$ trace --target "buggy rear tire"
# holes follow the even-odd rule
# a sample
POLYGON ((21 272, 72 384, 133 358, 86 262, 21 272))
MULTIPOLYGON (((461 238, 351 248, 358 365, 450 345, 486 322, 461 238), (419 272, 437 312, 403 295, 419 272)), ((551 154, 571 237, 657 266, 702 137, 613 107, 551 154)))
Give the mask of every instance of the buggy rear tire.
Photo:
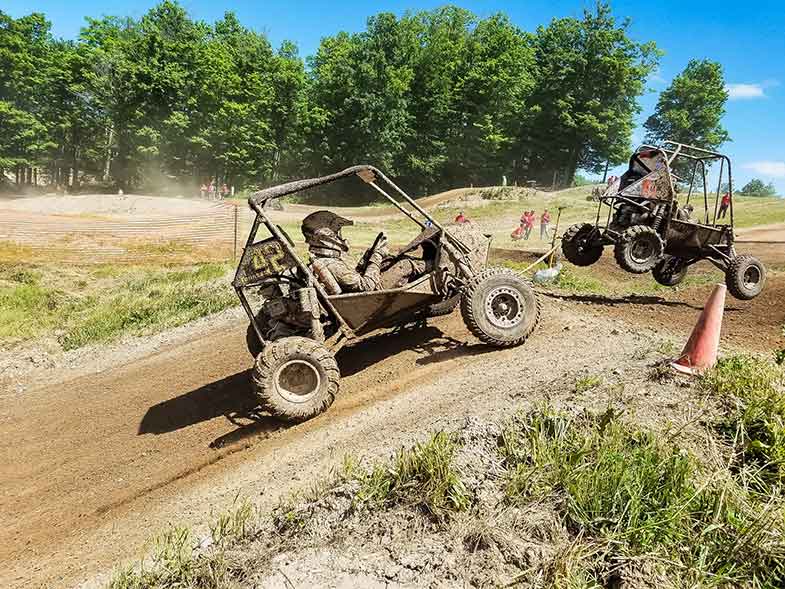
POLYGON ((461 298, 461 312, 464 322, 471 333, 483 342, 498 347, 510 347, 522 344, 535 328, 539 320, 539 303, 536 293, 530 284, 514 271, 504 268, 489 268, 477 274, 469 281, 461 298))
POLYGON ((274 416, 287 421, 300 422, 310 419, 323 412, 331 406, 339 389, 340 373, 333 354, 323 345, 309 338, 294 336, 280 339, 266 345, 261 353, 257 356, 252 375, 252 379, 256 395, 260 405, 274 416))
POLYGON ((689 267, 686 264, 683 258, 667 255, 659 261, 652 270, 652 276, 656 282, 664 286, 672 287, 681 283, 687 275, 689 267))
POLYGON ((591 265, 598 261, 602 255, 604 247, 602 243, 592 239, 596 229, 595 225, 588 223, 580 223, 571 226, 564 234, 562 238, 562 251, 566 259, 574 265, 583 267, 591 265))
POLYGON ((643 225, 637 225, 628 228, 620 235, 614 249, 614 255, 618 265, 627 272, 641 274, 652 270, 663 256, 664 250, 664 244, 662 239, 653 228, 643 225))
POLYGON ((765 285, 766 277, 766 270, 762 263, 755 257, 746 255, 741 255, 732 259, 726 271, 726 284, 729 292, 736 298, 740 300, 750 300, 759 295, 765 285))
POLYGON ((455 295, 445 300, 428 306, 425 311, 425 317, 432 318, 448 315, 453 312, 460 302, 460 295, 455 295))

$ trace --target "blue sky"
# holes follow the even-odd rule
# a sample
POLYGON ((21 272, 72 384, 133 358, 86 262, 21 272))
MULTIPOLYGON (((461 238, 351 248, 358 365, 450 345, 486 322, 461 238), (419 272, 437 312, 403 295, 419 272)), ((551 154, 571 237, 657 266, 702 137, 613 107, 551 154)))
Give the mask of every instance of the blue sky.
MULTIPOLYGON (((617 16, 629 16, 632 20, 631 35, 639 41, 654 40, 665 53, 659 71, 649 81, 650 92, 641 99, 640 123, 652 112, 658 94, 691 58, 706 58, 718 61, 723 65, 731 96, 724 121, 733 141, 721 148, 733 158, 735 185, 740 187, 753 176, 774 182, 781 194, 785 195, 785 9, 781 3, 770 0, 744 2, 725 0, 661 0, 646 3, 639 0, 617 0, 611 4, 617 16)), ((287 38, 297 43, 303 56, 313 53, 321 37, 343 30, 361 31, 368 16, 382 10, 401 14, 408 10, 430 9, 445 3, 428 0, 369 2, 354 0, 335 2, 296 0, 281 2, 201 0, 181 0, 181 4, 197 19, 213 21, 229 10, 234 10, 245 25, 266 33, 274 45, 287 38)), ((77 36, 86 16, 117 15, 140 16, 157 2, 153 0, 116 0, 112 3, 96 0, 0 0, 0 8, 15 17, 34 11, 44 12, 52 22, 55 35, 70 38, 77 36)), ((521 28, 531 30, 555 17, 580 16, 583 7, 593 7, 593 1, 567 0, 489 1, 453 2, 483 17, 503 10, 521 28)), ((637 131, 633 142, 639 142, 644 133, 637 131)))

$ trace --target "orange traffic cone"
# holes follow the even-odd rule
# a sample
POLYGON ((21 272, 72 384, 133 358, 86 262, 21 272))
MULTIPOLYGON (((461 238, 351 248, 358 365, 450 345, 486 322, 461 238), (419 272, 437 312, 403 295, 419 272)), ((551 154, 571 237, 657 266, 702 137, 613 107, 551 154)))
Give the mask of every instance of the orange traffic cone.
POLYGON ((680 372, 688 374, 698 374, 715 365, 717 358, 726 292, 726 286, 722 284, 717 284, 711 294, 679 358, 671 363, 672 368, 680 372))

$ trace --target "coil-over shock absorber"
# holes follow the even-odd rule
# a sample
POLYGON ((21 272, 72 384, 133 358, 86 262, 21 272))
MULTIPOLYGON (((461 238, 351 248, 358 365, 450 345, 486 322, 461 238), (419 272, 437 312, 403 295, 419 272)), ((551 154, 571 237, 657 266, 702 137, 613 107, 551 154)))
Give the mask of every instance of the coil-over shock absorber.
POLYGON ((665 217, 666 211, 668 210, 669 204, 659 204, 655 210, 655 215, 654 220, 652 224, 652 229, 658 233, 665 217))

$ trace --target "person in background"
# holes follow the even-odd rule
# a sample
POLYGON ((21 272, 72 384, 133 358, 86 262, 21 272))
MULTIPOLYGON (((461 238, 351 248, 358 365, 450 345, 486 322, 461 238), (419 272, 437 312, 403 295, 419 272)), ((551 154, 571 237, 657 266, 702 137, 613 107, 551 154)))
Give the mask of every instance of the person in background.
POLYGON ((727 212, 730 205, 731 197, 729 192, 726 192, 722 198, 719 211, 718 218, 725 218, 727 212))
POLYGON ((533 227, 534 221, 534 211, 525 211, 522 217, 522 221, 524 225, 524 240, 528 240, 530 236, 533 227))
POLYGON ((207 185, 204 183, 202 183, 200 187, 200 196, 201 198, 205 198, 207 191, 207 185))
POLYGON ((216 188, 214 182, 211 180, 208 186, 208 197, 209 199, 213 199, 215 195, 215 190, 216 188))
POLYGON ((550 239, 550 235, 548 230, 550 221, 550 215, 548 209, 545 209, 540 218, 540 235, 541 240, 550 239))
POLYGON ((226 184, 224 182, 221 187, 221 198, 225 198, 228 196, 229 192, 229 190, 226 184))
POLYGON ((456 217, 454 221, 456 223, 468 223, 469 221, 467 217, 465 217, 464 212, 460 211, 458 215, 456 217))

